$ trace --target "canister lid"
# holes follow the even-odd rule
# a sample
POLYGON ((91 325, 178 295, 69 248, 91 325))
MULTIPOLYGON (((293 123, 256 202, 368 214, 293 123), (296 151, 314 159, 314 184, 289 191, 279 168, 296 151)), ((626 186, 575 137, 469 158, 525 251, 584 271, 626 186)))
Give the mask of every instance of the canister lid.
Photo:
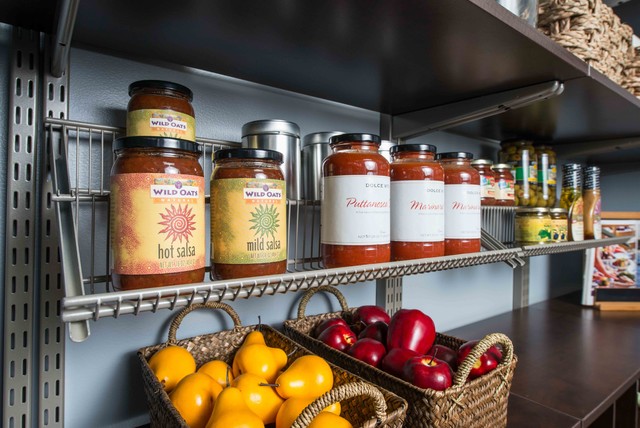
POLYGON ((327 132, 318 132, 305 135, 302 142, 302 147, 310 145, 319 144, 329 144, 329 141, 332 136, 343 134, 343 132, 335 131, 329 131, 327 132))
POLYGON ((274 150, 246 148, 235 148, 231 149, 223 149, 219 150, 214 153, 214 160, 227 159, 247 159, 266 160, 270 160, 282 163, 283 159, 282 153, 274 150))
POLYGON ((242 127, 242 137, 251 135, 270 134, 276 134, 289 135, 299 139, 300 135, 300 129, 298 125, 289 121, 278 119, 267 119, 265 120, 258 120, 246 123, 242 127))
POLYGON ((436 153, 437 149, 436 146, 428 144, 401 144, 392 146, 389 150, 392 155, 398 152, 407 151, 424 151, 429 152, 436 153))
POLYGON ((437 155, 437 159, 473 159, 473 154, 469 152, 443 152, 445 153, 440 153, 437 155))
POLYGON ((512 166, 510 164, 502 163, 497 163, 499 164, 494 164, 492 167, 492 169, 511 169, 512 166))
POLYGON ((493 165, 493 163, 491 160, 485 159, 475 159, 477 160, 473 160, 471 163, 472 166, 479 165, 493 165))
POLYGON ((184 150, 197 153, 200 152, 199 145, 189 140, 151 136, 128 136, 118 138, 114 141, 113 148, 115 150, 135 148, 160 148, 184 150))
POLYGON ((379 136, 374 134, 362 133, 348 133, 334 136, 330 138, 330 144, 335 144, 343 142, 372 142, 380 145, 381 140, 379 136))
POLYGON ((190 102, 193 98, 193 92, 187 87, 177 83, 159 80, 142 80, 134 82, 129 85, 128 93, 130 97, 133 92, 137 90, 146 88, 157 89, 163 89, 175 91, 180 93, 186 96, 190 102))
POLYGON ((551 208, 550 211, 551 213, 556 214, 567 214, 568 212, 568 210, 563 208, 551 208))
POLYGON ((551 211, 550 210, 549 208, 539 207, 519 207, 515 209, 516 214, 521 213, 538 213, 547 214, 551 211))

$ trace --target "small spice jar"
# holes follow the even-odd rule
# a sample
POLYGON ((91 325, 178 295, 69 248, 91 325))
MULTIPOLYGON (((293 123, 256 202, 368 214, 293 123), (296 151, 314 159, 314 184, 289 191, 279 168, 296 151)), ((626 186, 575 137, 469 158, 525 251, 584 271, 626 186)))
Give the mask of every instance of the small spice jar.
POLYGON ((321 224, 321 253, 324 266, 328 268, 386 262, 390 261, 390 163, 379 153, 380 137, 372 134, 353 133, 333 136, 329 140, 332 151, 323 164, 321 224))
POLYGON ((470 165, 474 155, 467 152, 450 152, 437 154, 437 158, 443 166, 445 174, 445 255, 481 252, 481 212, 480 189, 480 176, 477 170, 470 165))
POLYGON ((201 282, 204 278, 205 268, 205 192, 203 171, 198 161, 200 154, 198 146, 191 141, 156 137, 121 137, 114 142, 115 158, 110 177, 110 213, 111 275, 114 288, 124 290, 201 282))
POLYGON ((496 200, 495 195, 495 175, 492 169, 492 163, 490 160, 482 159, 472 160, 471 165, 477 170, 480 175, 481 205, 486 206, 495 205, 496 200))
POLYGON ((515 206, 515 195, 514 191, 515 181, 511 171, 511 165, 504 163, 500 163, 492 166, 495 176, 495 205, 500 206, 515 206))
POLYGON ((548 208, 534 208, 522 207, 516 209, 515 216, 515 238, 516 242, 526 245, 539 244, 547 243, 553 241, 552 236, 552 230, 553 226, 548 208))
POLYGON ((177 83, 155 80, 144 80, 132 83, 129 87, 130 98, 127 109, 126 131, 128 136, 151 136, 177 138, 195 142, 195 114, 191 102, 194 96, 190 89, 177 83))
POLYGON ((214 155, 215 166, 211 176, 211 242, 212 276, 216 279, 227 279, 266 275, 280 274, 286 272, 287 258, 287 232, 285 179, 280 166, 283 161, 283 155, 275 150, 238 148, 218 150, 214 155))
POLYGON ((444 171, 441 165, 435 161, 436 147, 428 144, 404 144, 391 147, 390 154, 392 159, 391 168, 391 257, 393 261, 444 256, 444 171))
POLYGON ((567 240, 568 227, 567 210, 562 208, 550 208, 550 214, 552 222, 552 240, 555 242, 563 242, 567 240))

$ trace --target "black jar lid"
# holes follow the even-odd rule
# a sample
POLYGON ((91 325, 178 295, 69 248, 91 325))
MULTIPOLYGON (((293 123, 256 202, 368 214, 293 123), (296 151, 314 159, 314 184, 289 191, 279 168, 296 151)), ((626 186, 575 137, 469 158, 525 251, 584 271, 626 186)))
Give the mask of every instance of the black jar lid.
POLYGON ((214 160, 227 159, 245 159, 266 160, 270 160, 282 163, 283 161, 283 156, 281 152, 273 150, 248 148, 234 148, 232 149, 223 149, 219 150, 214 153, 214 160))
POLYGON ((157 80, 143 80, 134 82, 129 85, 128 93, 130 97, 133 92, 137 90, 146 88, 171 90, 182 94, 188 98, 189 102, 191 102, 193 98, 193 94, 191 90, 185 86, 173 82, 157 80))
POLYGON ((440 153, 436 156, 438 160, 443 159, 467 159, 472 160, 473 158, 473 154, 469 152, 443 152, 445 153, 440 153))
POLYGON ((114 141, 113 148, 115 150, 139 148, 154 148, 175 149, 198 153, 200 152, 199 145, 190 140, 151 136, 127 136, 118 138, 114 141))
POLYGON ((381 143, 381 139, 378 135, 365 133, 349 133, 333 136, 329 140, 330 144, 337 144, 343 142, 372 142, 379 145, 381 143))
POLYGON ((402 151, 411 151, 415 152, 418 151, 422 152, 426 151, 427 152, 431 152, 435 154, 437 150, 436 146, 428 144, 398 144, 390 147, 389 151, 391 155, 402 151))

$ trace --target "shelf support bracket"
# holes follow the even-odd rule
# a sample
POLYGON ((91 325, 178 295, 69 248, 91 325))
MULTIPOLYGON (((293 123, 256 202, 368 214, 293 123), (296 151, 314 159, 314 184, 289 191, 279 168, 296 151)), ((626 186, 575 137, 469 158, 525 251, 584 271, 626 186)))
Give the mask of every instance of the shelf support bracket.
POLYGON ((392 315, 402 308, 402 297, 403 281, 402 277, 395 277, 393 278, 382 279, 376 280, 376 305, 383 308, 390 315, 392 315))
POLYGON ((526 106, 561 94, 564 89, 564 83, 555 80, 547 82, 469 99, 444 105, 393 116, 392 125, 393 138, 407 139, 417 137, 427 133, 446 129, 455 126, 503 113, 510 110, 526 106))
POLYGON ((526 307, 529 305, 529 291, 530 269, 529 257, 526 257, 524 265, 515 268, 513 274, 513 303, 512 305, 514 310, 526 307))
POLYGON ((70 45, 80 0, 61 0, 58 5, 55 35, 52 41, 52 46, 51 75, 59 79, 66 71, 69 61, 70 45))

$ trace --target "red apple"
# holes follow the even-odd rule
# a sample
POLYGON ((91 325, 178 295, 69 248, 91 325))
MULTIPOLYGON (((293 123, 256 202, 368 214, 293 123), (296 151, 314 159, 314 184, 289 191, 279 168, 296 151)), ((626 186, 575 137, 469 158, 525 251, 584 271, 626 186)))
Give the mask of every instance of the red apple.
POLYGON ((450 366, 445 362, 431 356, 418 356, 410 359, 406 362, 403 368, 403 379, 420 388, 427 388, 441 391, 444 390, 452 385, 452 372, 450 366))
POLYGON ((368 325, 358 336, 359 339, 365 338, 369 338, 374 339, 384 344, 386 344, 388 328, 388 324, 382 321, 378 321, 368 325))
POLYGON ((395 348, 390 350, 389 350, 382 360, 379 367, 384 371, 394 376, 402 377, 403 367, 406 361, 413 357, 419 356, 419 354, 413 351, 407 349, 399 348, 395 348))
POLYGON ((333 317, 335 318, 331 318, 321 321, 314 329, 314 337, 318 337, 322 331, 334 325, 339 324, 346 326, 348 326, 346 321, 343 319, 339 317, 333 317))
POLYGON ((329 327, 320 333, 318 339, 329 346, 340 351, 345 351, 354 344, 357 340, 355 333, 348 327, 344 325, 338 324, 329 327))
POLYGON ((386 353, 386 349, 382 342, 369 338, 363 338, 358 340, 348 349, 347 353, 355 358, 375 367, 377 367, 386 353))
POLYGON ((378 321, 382 321, 389 325, 390 317, 383 308, 373 305, 364 305, 366 306, 361 306, 356 309, 353 315, 353 321, 357 324, 361 322, 367 325, 372 324, 378 321))
POLYGON ((421 355, 425 354, 433 345, 435 341, 436 333, 434 322, 430 317, 419 310, 413 309, 401 309, 394 314, 389 325, 387 340, 387 349, 400 348, 410 349, 421 355))
MULTIPOLYGON (((477 359, 470 371, 467 380, 472 380, 496 368, 499 361, 496 357, 498 355, 502 355, 500 350, 494 345, 477 359)), ((461 345, 458 351, 457 364, 460 365, 479 341, 477 340, 471 340, 461 345)))
POLYGON ((425 354, 428 355, 433 356, 441 360, 446 362, 450 366, 453 371, 457 371, 457 352, 449 347, 444 345, 436 344, 425 354))

